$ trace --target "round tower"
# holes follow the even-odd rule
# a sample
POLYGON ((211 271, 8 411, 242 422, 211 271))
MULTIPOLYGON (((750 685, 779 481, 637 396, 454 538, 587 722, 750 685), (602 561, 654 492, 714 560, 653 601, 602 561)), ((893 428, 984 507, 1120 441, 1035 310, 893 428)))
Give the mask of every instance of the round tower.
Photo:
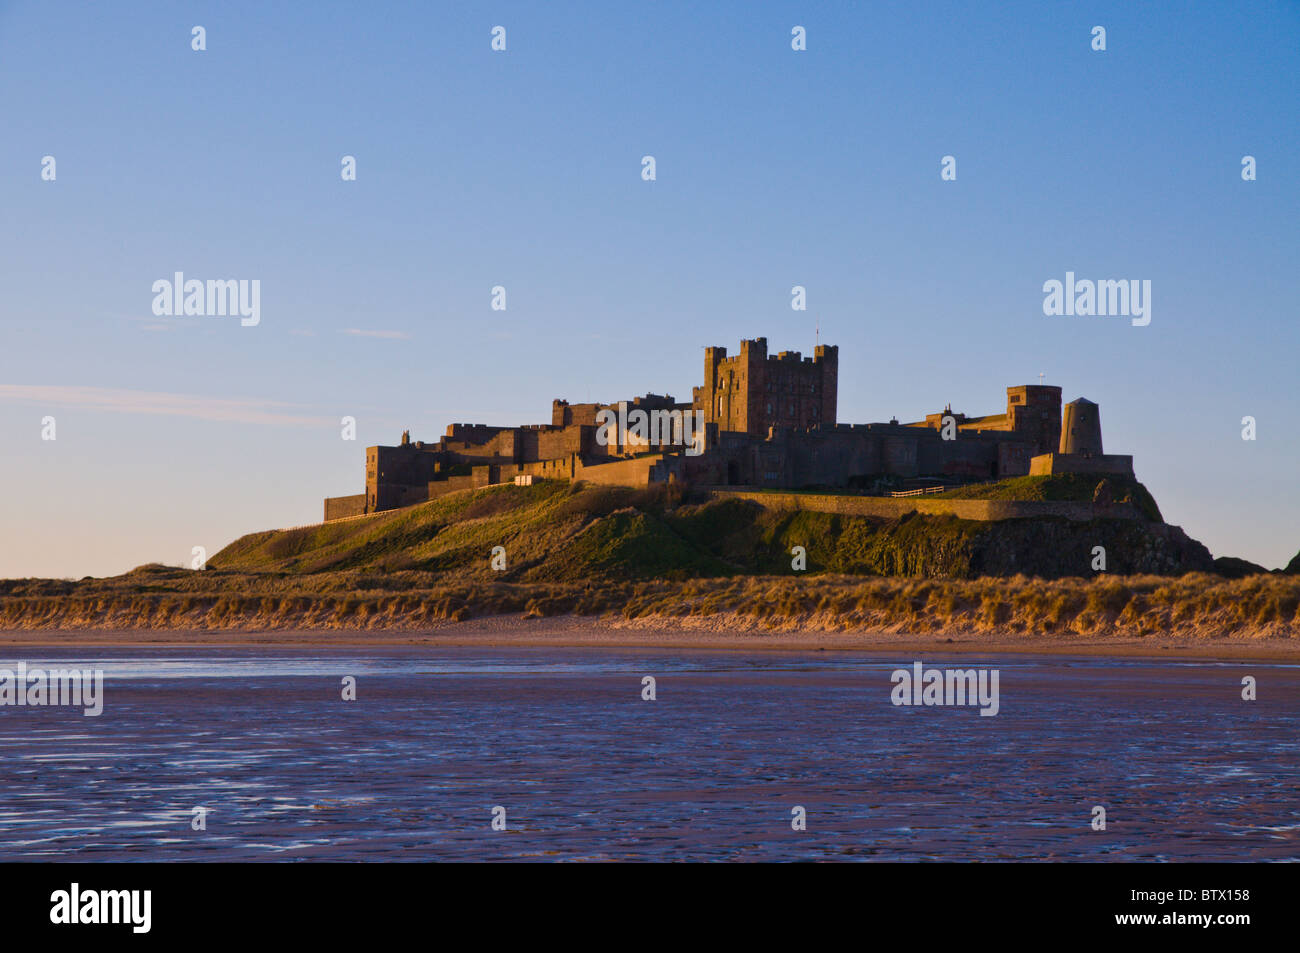
POLYGON ((1097 404, 1084 398, 1079 398, 1066 404, 1064 409, 1059 452, 1063 454, 1075 454, 1089 456, 1099 456, 1103 454, 1102 437, 1099 416, 1099 408, 1097 404))

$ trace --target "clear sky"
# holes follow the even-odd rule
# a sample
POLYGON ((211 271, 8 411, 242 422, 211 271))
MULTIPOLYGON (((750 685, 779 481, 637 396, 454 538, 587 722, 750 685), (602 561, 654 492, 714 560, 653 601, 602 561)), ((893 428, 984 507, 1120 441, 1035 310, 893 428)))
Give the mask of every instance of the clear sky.
POLYGON ((1107 451, 1130 454, 1167 518, 1220 554, 1281 566, 1300 548, 1300 389, 1297 385, 1300 191, 1300 3, 1145 3, 263 3, 0 2, 0 576, 112 574, 152 560, 188 565, 193 545, 215 550, 247 531, 319 521, 323 496, 362 492, 364 446, 438 437, 449 422, 547 423, 552 398, 612 401, 651 391, 687 399, 702 375, 702 348, 766 335, 771 349, 811 351, 815 336, 840 347, 839 422, 918 419, 947 405, 971 415, 1001 412, 1007 385, 1044 381, 1099 403, 1107 451), (180 271, 188 277, 261 281, 261 319, 154 316, 152 283, 180 271), (1043 283, 1070 271, 1082 278, 1151 280, 1151 319, 1043 315, 1043 283), (806 286, 808 311, 790 309, 792 286, 806 286), (342 416, 357 418, 357 441, 341 440, 342 416), (940 180, 942 156, 956 157, 957 180, 940 180), (507 311, 489 308, 494 285, 507 288, 507 311), (1242 156, 1256 157, 1257 181, 1242 181, 1242 156), (356 156, 356 181, 340 178, 342 156, 356 156), (656 157, 656 181, 641 179, 643 155, 656 157), (793 26, 806 28, 807 50, 791 50, 793 26), (490 49, 495 25, 506 27, 506 51, 490 49), (1257 440, 1241 439, 1245 415, 1257 418, 1257 440), (193 26, 205 27, 206 51, 191 49, 193 26), (1095 25, 1106 27, 1106 51, 1091 49, 1095 25), (42 440, 44 416, 56 418, 56 440, 42 440), (55 158, 55 181, 42 179, 43 156, 55 158))

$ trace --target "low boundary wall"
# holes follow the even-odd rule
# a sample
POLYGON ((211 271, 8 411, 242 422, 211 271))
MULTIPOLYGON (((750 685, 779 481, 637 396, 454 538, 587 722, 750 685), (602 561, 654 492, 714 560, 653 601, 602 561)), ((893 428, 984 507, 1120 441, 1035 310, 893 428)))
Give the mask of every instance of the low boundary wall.
POLYGON ((1076 521, 1099 519, 1144 519, 1141 513, 1130 503, 1101 504, 1063 501, 1030 501, 911 498, 889 498, 840 494, 800 493, 742 490, 723 487, 701 487, 710 499, 740 499, 754 501, 770 509, 801 510, 880 518, 897 518, 911 512, 929 515, 952 515, 965 520, 992 521, 1024 518, 1061 517, 1076 521))

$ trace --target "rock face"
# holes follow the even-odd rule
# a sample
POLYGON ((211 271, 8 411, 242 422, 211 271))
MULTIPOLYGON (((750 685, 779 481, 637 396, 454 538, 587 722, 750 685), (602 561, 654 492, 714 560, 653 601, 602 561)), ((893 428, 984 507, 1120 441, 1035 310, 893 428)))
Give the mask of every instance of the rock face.
POLYGON ((1282 571, 1284 574, 1300 574, 1300 553, 1297 554, 1282 571))
POLYGON ((1180 527, 1163 524, 1110 520, 1096 520, 1089 523, 1073 523, 1063 520, 1018 520, 994 524, 987 533, 977 537, 966 576, 1022 574, 1051 577, 1092 575, 1095 547, 1103 547, 1105 554, 1105 569, 1108 573, 1174 575, 1195 571, 1214 572, 1214 561, 1206 546, 1187 536, 1180 527))
MULTIPOLYGON (((1096 576, 1097 547, 1104 549, 1106 572, 1113 574, 1181 575, 1188 572, 1214 572, 1214 561, 1208 549, 1175 526, 1138 520, 1100 518, 1087 521, 1050 517, 989 522, 914 513, 893 521, 810 513, 768 513, 739 506, 738 502, 711 510, 716 514, 734 506, 727 526, 691 528, 688 519, 679 520, 673 528, 743 572, 779 573, 788 571, 789 553, 795 544, 807 547, 808 569, 847 574, 965 578, 1022 574, 1046 578, 1096 576)), ((702 520, 711 512, 707 509, 697 516, 702 520)))

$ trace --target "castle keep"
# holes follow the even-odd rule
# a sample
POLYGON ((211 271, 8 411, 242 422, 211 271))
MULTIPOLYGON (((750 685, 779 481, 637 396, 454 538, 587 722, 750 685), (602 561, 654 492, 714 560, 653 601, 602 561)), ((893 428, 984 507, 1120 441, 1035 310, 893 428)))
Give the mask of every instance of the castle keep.
POLYGON ((725 347, 705 348, 704 386, 693 388, 693 407, 703 411, 705 421, 717 424, 721 432, 766 433, 773 426, 811 428, 824 422, 835 423, 838 364, 838 347, 818 345, 813 358, 802 358, 798 352, 783 352, 773 357, 768 357, 765 337, 742 342, 739 355, 729 358, 725 347))
POLYGON ((947 409, 911 423, 839 424, 837 420, 838 347, 818 345, 812 358, 791 351, 769 356, 765 337, 741 342, 739 354, 728 358, 726 347, 706 347, 703 383, 686 404, 656 393, 612 404, 552 402, 551 423, 511 427, 454 423, 437 442, 411 441, 407 431, 398 446, 374 446, 366 450, 365 493, 324 500, 326 521, 417 504, 457 490, 503 483, 553 479, 639 487, 658 482, 773 489, 850 489, 867 492, 961 484, 1030 475, 1076 472, 1132 475, 1132 457, 1103 454, 1098 405, 1081 398, 1066 405, 1063 426, 1061 388, 1042 384, 1008 387, 1004 412, 975 418, 947 409))

